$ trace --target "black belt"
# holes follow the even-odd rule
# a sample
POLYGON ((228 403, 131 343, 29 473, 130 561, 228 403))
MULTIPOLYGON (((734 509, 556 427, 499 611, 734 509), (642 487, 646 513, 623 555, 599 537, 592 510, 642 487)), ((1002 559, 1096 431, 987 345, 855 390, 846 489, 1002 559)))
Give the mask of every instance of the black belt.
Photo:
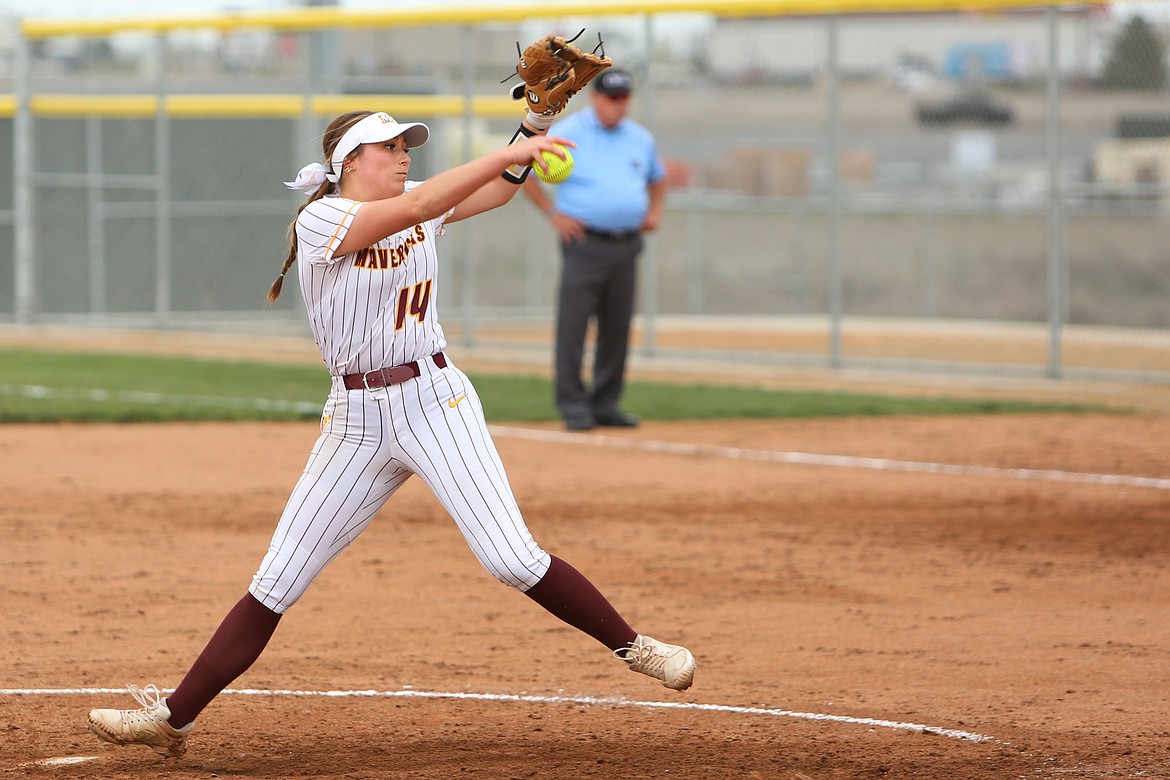
MULTIPOLYGON (((370 372, 345 375, 343 379, 346 389, 351 390, 380 388, 401 383, 421 375, 421 371, 417 360, 406 364, 392 367, 378 369, 370 372)), ((447 362, 443 353, 439 352, 430 357, 438 368, 446 368, 447 362)))
POLYGON ((587 227, 583 231, 588 235, 605 240, 614 241, 625 241, 630 240, 638 236, 640 231, 636 230, 616 231, 605 231, 587 227))

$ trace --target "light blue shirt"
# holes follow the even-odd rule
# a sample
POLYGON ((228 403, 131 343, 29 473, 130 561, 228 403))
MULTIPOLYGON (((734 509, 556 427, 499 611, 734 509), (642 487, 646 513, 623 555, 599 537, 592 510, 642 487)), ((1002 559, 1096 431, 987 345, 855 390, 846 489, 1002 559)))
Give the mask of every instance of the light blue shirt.
POLYGON ((589 106, 553 124, 548 135, 560 135, 578 144, 571 151, 574 158, 574 169, 568 179, 554 187, 556 210, 583 221, 592 228, 605 231, 637 230, 641 226, 649 207, 648 185, 662 181, 667 171, 658 154, 655 140, 647 129, 626 116, 613 128, 603 127, 593 108, 589 106))

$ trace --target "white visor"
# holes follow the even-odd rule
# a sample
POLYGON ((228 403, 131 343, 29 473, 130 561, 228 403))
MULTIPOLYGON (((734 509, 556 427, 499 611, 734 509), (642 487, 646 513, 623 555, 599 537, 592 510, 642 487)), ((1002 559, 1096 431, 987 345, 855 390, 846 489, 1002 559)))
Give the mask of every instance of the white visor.
POLYGON ((378 112, 365 117, 345 132, 332 154, 331 165, 333 176, 329 177, 334 182, 340 177, 343 161, 362 144, 385 142, 403 135, 407 148, 417 148, 425 144, 429 138, 429 129, 424 123, 414 123, 400 124, 385 112, 378 112))

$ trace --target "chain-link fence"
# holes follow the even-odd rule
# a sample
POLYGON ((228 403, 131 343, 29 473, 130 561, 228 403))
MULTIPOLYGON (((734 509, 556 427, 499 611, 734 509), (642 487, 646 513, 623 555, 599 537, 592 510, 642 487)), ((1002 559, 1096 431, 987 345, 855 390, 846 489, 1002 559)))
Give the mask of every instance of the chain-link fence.
MULTIPOLYGON (((562 7, 555 18, 534 18, 532 10, 362 13, 323 9, 119 23, 25 21, 3 61, 14 99, 0 106, 0 143, 15 150, 12 169, 0 168, 0 268, 0 317, 22 325, 47 322, 304 333, 300 300, 291 288, 276 307, 264 307, 264 293, 282 261, 297 200, 281 184, 320 153, 319 135, 333 114, 366 107, 432 125, 432 142, 416 152, 411 177, 422 178, 507 141, 523 111, 505 96, 517 46, 548 32, 605 39, 605 53, 637 76, 633 115, 654 131, 671 175, 666 218, 643 258, 637 349, 646 354, 698 355, 788 363, 1099 376, 1170 382, 1170 94, 1166 66, 1167 17, 1126 15, 1103 3, 938 2, 906 10, 810 1, 790 6, 712 1, 699 10, 695 3, 562 7)), ((447 330, 464 343, 548 349, 558 262, 552 231, 520 196, 512 205, 450 228, 439 300, 447 330)))

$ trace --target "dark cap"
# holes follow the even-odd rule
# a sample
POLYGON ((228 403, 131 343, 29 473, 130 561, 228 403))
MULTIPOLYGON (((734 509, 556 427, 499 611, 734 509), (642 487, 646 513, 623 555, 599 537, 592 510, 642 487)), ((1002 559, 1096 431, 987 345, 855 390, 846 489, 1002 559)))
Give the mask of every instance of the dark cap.
POLYGON ((625 71, 613 69, 607 69, 598 75, 594 83, 597 92, 607 96, 622 96, 627 95, 633 90, 633 80, 630 74, 625 71))

